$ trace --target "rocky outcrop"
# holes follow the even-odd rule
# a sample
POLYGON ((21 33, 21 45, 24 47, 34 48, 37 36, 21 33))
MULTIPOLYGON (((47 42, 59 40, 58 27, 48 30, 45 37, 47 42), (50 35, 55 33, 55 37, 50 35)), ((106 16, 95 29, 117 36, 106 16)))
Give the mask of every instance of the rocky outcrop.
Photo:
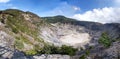
POLYGON ((70 59, 70 56, 66 55, 43 55, 39 56, 33 56, 33 59, 70 59))
POLYGON ((10 59, 70 59, 72 58, 68 55, 62 55, 58 54, 50 55, 45 54, 32 56, 26 56, 23 54, 19 52, 15 53, 15 55, 10 59))
POLYGON ((120 59, 120 45, 118 44, 120 44, 119 40, 118 42, 114 42, 109 48, 104 48, 99 46, 99 47, 94 48, 94 50, 92 50, 88 56, 85 57, 88 59, 100 59, 98 58, 103 59, 120 59))
POLYGON ((13 49, 14 51, 12 44, 13 46, 14 40, 14 38, 6 33, 7 32, 1 31, 0 32, 0 55, 4 58, 11 58, 13 55, 13 49))

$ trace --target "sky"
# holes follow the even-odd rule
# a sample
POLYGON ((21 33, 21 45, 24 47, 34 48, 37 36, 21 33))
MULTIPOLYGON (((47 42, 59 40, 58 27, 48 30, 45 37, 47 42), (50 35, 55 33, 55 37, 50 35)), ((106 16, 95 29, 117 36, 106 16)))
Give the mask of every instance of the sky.
POLYGON ((120 23, 120 0, 0 0, 0 10, 11 9, 19 9, 25 11, 29 11, 34 13, 40 16, 40 17, 44 17, 51 16, 61 15, 71 18, 76 19, 82 21, 91 21, 103 23, 120 23))

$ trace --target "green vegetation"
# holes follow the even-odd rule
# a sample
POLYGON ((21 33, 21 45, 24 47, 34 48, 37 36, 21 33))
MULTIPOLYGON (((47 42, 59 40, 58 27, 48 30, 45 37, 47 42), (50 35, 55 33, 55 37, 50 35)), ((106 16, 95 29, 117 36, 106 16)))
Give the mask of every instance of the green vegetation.
POLYGON ((61 54, 65 55, 63 54, 68 55, 74 55, 77 50, 78 49, 73 48, 70 46, 63 45, 62 47, 55 47, 54 45, 52 46, 45 46, 40 52, 40 53, 45 54, 61 54))
POLYGON ((119 41, 120 41, 120 38, 116 39, 119 41))
POLYGON ((70 46, 63 45, 61 48, 61 54, 63 54, 74 55, 77 50, 78 49, 73 48, 70 46))
POLYGON ((90 50, 86 50, 85 54, 88 55, 90 54, 90 50))
MULTIPOLYGON (((40 42, 43 40, 40 38, 38 38, 38 28, 34 25, 36 24, 33 24, 25 19, 23 15, 21 15, 25 13, 24 12, 19 10, 14 9, 10 10, 12 9, 8 9, 2 12, 3 14, 2 13, 3 16, 2 17, 6 19, 5 24, 7 25, 5 27, 9 29, 14 33, 16 34, 15 38, 16 37, 15 43, 14 43, 16 48, 19 49, 20 49, 24 48, 23 43, 29 44, 33 45, 33 42, 30 42, 33 40, 34 41, 40 42), (30 41, 30 37, 32 40, 31 41, 30 41), (8 15, 6 16, 3 15, 8 15)), ((2 20, 3 19, 0 20, 1 22, 2 20)))
POLYGON ((15 43, 15 48, 19 49, 23 49, 24 47, 23 42, 19 41, 21 40, 16 39, 14 45, 15 43))
POLYGON ((27 55, 33 55, 37 54, 37 51, 33 49, 31 50, 29 50, 24 53, 27 55))
POLYGON ((120 41, 120 38, 116 38, 118 39, 112 39, 112 42, 120 41))
POLYGON ((90 49, 86 49, 88 50, 85 50, 85 54, 84 54, 78 58, 81 59, 85 59, 90 53, 90 49))
POLYGON ((79 57, 79 59, 85 59, 86 58, 85 55, 81 55, 83 56, 79 57))
POLYGON ((85 51, 84 49, 85 53, 84 55, 83 53, 83 55, 78 58, 80 59, 84 59, 88 56, 90 55, 90 50, 94 48, 93 46, 89 46, 85 51))
POLYGON ((22 18, 24 17, 19 17, 21 18, 20 20, 18 16, 14 17, 9 17, 11 16, 8 17, 7 26, 11 28, 14 33, 22 32, 32 36, 35 36, 37 33, 37 29, 36 28, 32 28, 28 25, 33 25, 29 23, 22 18), (35 32, 35 30, 36 30, 36 31, 35 32))
POLYGON ((94 48, 93 46, 89 46, 88 50, 89 49, 90 50, 94 48))
POLYGON ((106 47, 109 47, 111 45, 111 41, 107 33, 106 32, 102 33, 102 34, 98 42, 106 47))
POLYGON ((3 16, 3 18, 7 18, 6 22, 4 23, 6 23, 6 27, 7 27, 11 28, 13 32, 17 34, 17 33, 21 33, 22 32, 35 38, 36 38, 38 31, 37 33, 38 30, 36 26, 30 22, 26 20, 25 19, 23 15, 21 15, 25 12, 18 10, 14 9, 10 10, 12 9, 8 9, 4 11, 3 10, 3 15, 6 14, 7 14, 7 16, 3 16))
POLYGON ((65 23, 72 23, 76 21, 78 21, 73 19, 72 19, 64 17, 65 16, 57 15, 59 16, 49 17, 43 17, 42 20, 43 18, 46 22, 53 23, 58 23, 56 22, 65 23))
POLYGON ((21 35, 22 36, 16 37, 16 39, 14 43, 16 49, 23 49, 24 47, 23 43, 30 44, 32 44, 28 39, 21 35))
POLYGON ((42 48, 37 47, 39 48, 36 47, 34 50, 30 50, 24 53, 27 55, 41 54, 58 54, 69 55, 73 56, 71 55, 75 55, 75 51, 76 53, 77 49, 73 48, 70 46, 63 45, 62 47, 57 47, 53 45, 52 46, 48 45, 42 48))

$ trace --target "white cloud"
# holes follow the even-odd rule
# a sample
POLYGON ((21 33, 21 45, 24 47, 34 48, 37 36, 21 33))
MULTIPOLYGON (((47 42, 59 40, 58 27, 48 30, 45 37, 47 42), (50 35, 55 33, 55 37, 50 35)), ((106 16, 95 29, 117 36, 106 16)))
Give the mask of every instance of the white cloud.
POLYGON ((104 7, 106 8, 98 9, 93 9, 92 11, 88 11, 82 14, 75 14, 73 17, 73 18, 84 21, 91 21, 105 23, 110 23, 115 22, 116 23, 120 23, 120 8, 116 8, 110 7, 111 8, 104 7))
POLYGON ((0 3, 6 3, 10 1, 11 0, 0 0, 0 3))

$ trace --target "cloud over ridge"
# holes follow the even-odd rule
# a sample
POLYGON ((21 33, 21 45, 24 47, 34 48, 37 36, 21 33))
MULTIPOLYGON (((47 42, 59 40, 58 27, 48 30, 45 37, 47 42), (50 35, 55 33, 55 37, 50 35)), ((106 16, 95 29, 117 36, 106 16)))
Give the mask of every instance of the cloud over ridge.
POLYGON ((114 23, 112 22, 116 23, 120 23, 120 8, 106 7, 101 9, 100 8, 98 9, 94 9, 91 11, 86 11, 85 13, 81 14, 75 14, 74 13, 73 18, 84 21, 91 21, 105 23, 114 23))

